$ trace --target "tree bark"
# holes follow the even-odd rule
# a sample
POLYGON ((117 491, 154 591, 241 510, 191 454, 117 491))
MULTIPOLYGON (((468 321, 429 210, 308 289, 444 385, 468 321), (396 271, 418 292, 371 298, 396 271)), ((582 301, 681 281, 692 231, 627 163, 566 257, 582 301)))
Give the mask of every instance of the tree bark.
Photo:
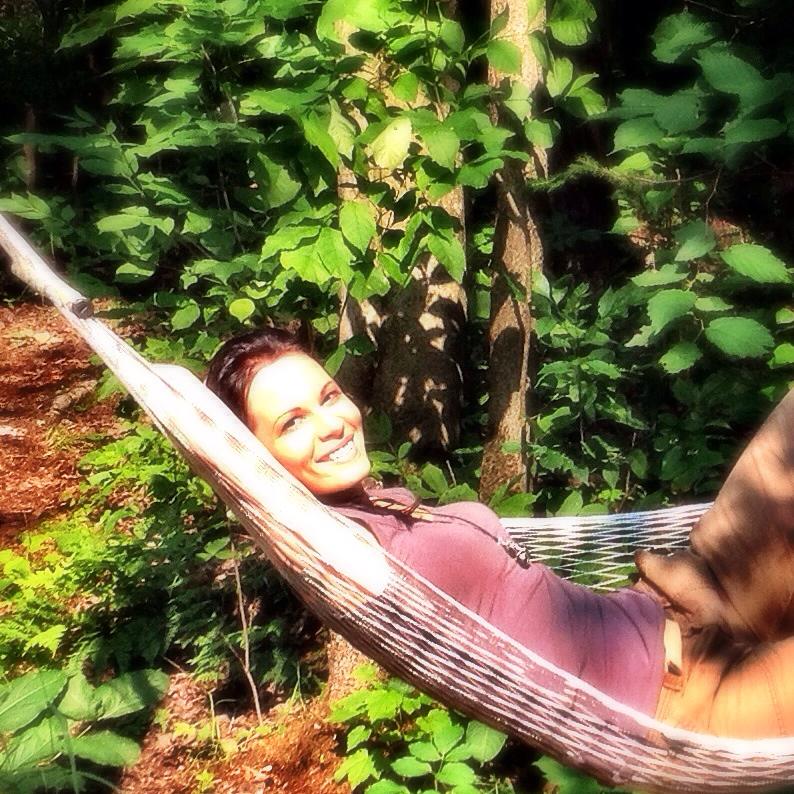
MULTIPOLYGON (((515 160, 508 160, 497 176, 498 184, 497 214, 493 256, 493 278, 489 332, 489 373, 488 432, 485 445, 480 486, 480 499, 487 500, 500 485, 506 484, 515 490, 525 490, 527 483, 527 462, 523 448, 527 440, 527 402, 529 390, 529 350, 532 322, 530 301, 532 272, 543 268, 543 252, 534 210, 526 189, 526 179, 544 173, 546 169, 546 154, 539 149, 527 165, 515 160), (506 452, 501 448, 508 442, 520 443, 521 452, 506 452)), ((532 94, 543 81, 543 71, 529 44, 529 34, 545 27, 545 10, 541 9, 534 19, 529 19, 527 0, 491 0, 491 20, 507 10, 509 15, 507 24, 499 37, 516 45, 522 53, 521 70, 515 81, 524 84, 532 94)), ((489 84, 496 89, 509 85, 508 77, 489 67, 489 84)), ((499 119, 500 112, 496 105, 492 111, 495 121, 499 119)))

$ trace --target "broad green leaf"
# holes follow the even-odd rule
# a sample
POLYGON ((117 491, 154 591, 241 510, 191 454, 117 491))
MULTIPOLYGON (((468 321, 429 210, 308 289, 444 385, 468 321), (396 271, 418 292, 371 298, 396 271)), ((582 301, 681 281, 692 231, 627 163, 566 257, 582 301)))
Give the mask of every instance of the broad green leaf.
POLYGON ((92 721, 97 718, 99 705, 94 694, 94 688, 82 673, 77 673, 69 678, 66 691, 58 704, 58 711, 70 719, 78 721, 92 721))
POLYGON ((520 72, 522 59, 522 54, 520 49, 514 43, 501 39, 493 39, 488 42, 486 53, 489 63, 493 69, 509 74, 516 74, 520 72))
POLYGON ((408 153, 408 149, 412 139, 412 126, 410 120, 405 117, 400 117, 391 121, 379 135, 370 143, 370 149, 374 161, 377 166, 388 170, 396 169, 402 165, 408 153))
POLYGON ((676 265, 663 265, 657 270, 647 270, 630 280, 639 287, 661 287, 667 284, 673 284, 686 278, 686 274, 676 265))
POLYGON ((116 7, 115 18, 117 22, 123 19, 140 15, 152 9, 161 0, 126 0, 116 7))
POLYGON ((332 140, 335 141, 337 150, 340 154, 349 159, 352 157, 357 131, 352 122, 343 115, 335 102, 331 102, 331 107, 327 131, 332 140))
POLYGON ((455 762, 451 762, 443 765, 436 774, 436 780, 447 785, 453 786, 470 785, 476 781, 476 776, 472 768, 465 763, 455 762))
POLYGON ((267 237, 262 247, 261 258, 265 260, 283 251, 296 249, 301 243, 317 237, 321 228, 316 225, 296 226, 285 226, 267 237))
POLYGON ((709 84, 718 91, 739 96, 743 104, 753 106, 762 104, 769 96, 767 83, 758 70, 753 66, 727 50, 715 48, 710 48, 700 52, 697 61, 702 68, 704 77, 709 84))
POLYGON ((419 84, 419 80, 417 76, 410 71, 399 76, 392 86, 392 90, 396 98, 406 102, 410 103, 415 101, 418 93, 419 84))
POLYGON ((624 121, 616 130, 614 137, 614 150, 616 151, 639 148, 645 146, 658 143, 663 138, 663 132, 652 118, 644 117, 624 121))
POLYGON ((782 343, 775 348, 770 362, 770 366, 774 367, 789 366, 794 364, 794 344, 788 343, 782 343))
POLYGON ((435 233, 429 233, 427 239, 427 245, 429 250, 445 268, 452 278, 459 282, 463 279, 466 266, 466 259, 464 250, 458 238, 453 235, 445 236, 435 233))
POLYGON ((721 253, 722 259, 735 271, 758 283, 788 283, 791 278, 785 263, 775 256, 770 250, 757 244, 741 243, 733 246, 721 253))
POLYGON ((159 701, 167 689, 169 680, 167 675, 157 670, 141 670, 122 675, 96 688, 95 695, 100 705, 100 718, 106 719, 129 715, 153 705, 159 701))
POLYGON ((569 516, 578 515, 581 511, 583 507, 583 499, 582 494, 578 491, 572 491, 564 500, 554 515, 561 516, 569 516))
POLYGON ((63 690, 66 684, 66 674, 60 670, 42 670, 28 673, 0 687, 0 731, 9 732, 16 731, 26 726, 42 713, 58 696, 63 690))
POLYGON ((36 724, 17 734, 6 744, 0 757, 0 771, 17 771, 46 759, 51 759, 65 750, 65 737, 67 733, 67 721, 62 715, 57 715, 42 719, 36 724))
POLYGON ((362 252, 366 251, 376 232, 376 225, 374 217, 369 205, 361 201, 343 201, 339 213, 340 226, 342 233, 349 243, 362 252))
POLYGON ((512 113, 522 122, 523 122, 531 116, 533 103, 531 93, 529 87, 524 83, 518 80, 513 80, 510 89, 510 94, 504 101, 504 107, 512 113))
POLYGON ((279 258, 283 267, 295 273, 302 279, 308 282, 318 284, 324 284, 331 276, 319 257, 314 244, 287 251, 283 251, 279 258))
POLYGON ((695 305, 696 310, 706 313, 728 311, 733 310, 734 307, 729 303, 717 296, 706 296, 697 298, 695 305))
POLYGON ((676 242, 680 245, 675 257, 676 261, 684 262, 703 257, 716 246, 716 238, 710 227, 703 221, 697 220, 689 223, 679 229, 675 234, 676 242))
POLYGON ((347 734, 346 746, 348 753, 369 739, 372 734, 372 728, 364 725, 357 725, 347 734))
POLYGON ((439 32, 439 37, 447 46, 450 50, 456 54, 462 52, 465 45, 465 37, 463 29, 459 23, 453 20, 448 19, 444 19, 441 24, 439 32))
POLYGON ((120 283, 137 283, 147 279, 154 275, 156 266, 148 264, 124 263, 117 268, 115 272, 116 281, 120 283))
POLYGON ((648 311, 652 332, 658 334, 672 322, 687 313, 693 308, 697 296, 692 292, 684 290, 665 290, 655 294, 648 302, 648 311))
POLYGON ((340 782, 346 778, 353 789, 370 778, 378 776, 378 771, 367 749, 361 748, 345 758, 334 774, 334 780, 340 782))
POLYGON ((568 58, 555 58, 551 69, 547 75, 546 80, 546 85, 550 95, 553 97, 562 96, 573 80, 573 64, 568 58))
POLYGON ((260 160, 267 177, 267 183, 262 190, 269 207, 274 208, 282 206, 293 199, 301 189, 301 183, 293 178, 287 168, 263 156, 260 160))
POLYGON ((688 369, 702 357, 702 353, 696 344, 689 342, 682 342, 675 345, 662 356, 660 360, 661 365, 665 371, 671 374, 676 374, 688 369))
POLYGON ((532 764, 541 771, 556 794, 602 794, 604 789, 601 784, 582 773, 564 766, 552 758, 544 757, 532 764))
POLYGON ((419 760, 411 756, 405 756, 392 762, 391 767, 395 773, 403 777, 408 778, 421 777, 431 773, 432 769, 430 764, 419 760))
POLYGON ((639 151, 630 155, 615 166, 615 170, 619 172, 630 172, 647 170, 652 167, 652 162, 648 154, 643 151, 639 151))
POLYGON ((660 98, 660 102, 653 114, 653 118, 668 134, 673 135, 694 130, 702 125, 706 117, 701 111, 701 95, 693 90, 681 90, 669 96, 660 98))
POLYGON ((421 761, 430 762, 434 762, 441 759, 441 755, 438 750, 431 742, 421 741, 417 741, 409 744, 408 749, 413 756, 421 761))
POLYGON ((250 298, 244 297, 235 299, 229 304, 228 309, 229 314, 237 319, 238 321, 243 322, 253 315, 256 307, 253 301, 250 298))
POLYGON ((561 43, 568 46, 575 46, 585 44, 589 38, 590 25, 596 18, 596 12, 589 0, 556 0, 552 8, 548 23, 552 36, 561 43))
POLYGON ((34 647, 42 648, 48 651, 54 656, 67 629, 66 625, 62 624, 57 624, 34 634, 25 644, 25 649, 28 650, 34 647))
POLYGON ((586 86, 569 90, 565 98, 565 106, 568 111, 574 115, 580 118, 586 119, 592 116, 597 116, 605 112, 606 108, 606 103, 604 97, 599 93, 589 86, 586 86))
POLYGON ((713 320, 706 326, 705 333, 707 339, 726 354, 742 358, 755 358, 763 356, 773 347, 774 341, 767 328, 751 318, 743 317, 722 317, 713 320))
POLYGON ((116 232, 129 230, 145 224, 145 218, 139 215, 127 214, 126 213, 107 216, 99 220, 96 225, 100 232, 116 232))
POLYGON ((339 154, 336 143, 329 133, 327 128, 317 115, 313 113, 299 115, 300 120, 307 142, 316 147, 334 168, 338 167, 340 160, 339 154))
POLYGON ((77 756, 88 760, 100 765, 117 766, 130 766, 136 762, 140 754, 139 746, 132 740, 109 731, 96 731, 75 737, 71 741, 71 751, 77 756))
POLYGON ((435 162, 442 166, 450 169, 454 168, 461 141, 452 129, 442 125, 424 129, 421 135, 430 156, 435 162))
POLYGON ((466 743, 475 759, 481 763, 489 762, 501 751, 506 741, 506 735, 488 726, 476 721, 471 721, 468 725, 466 731, 466 743))
POLYGON ((680 60, 682 56, 702 47, 716 38, 716 33, 710 24, 701 20, 692 13, 686 12, 666 17, 660 22, 653 36, 655 47, 653 54, 656 59, 665 63, 674 63, 680 60))
POLYGON ((326 227, 321 230, 315 245, 315 249, 327 271, 332 275, 348 283, 352 280, 354 274, 351 265, 353 254, 345 243, 342 232, 334 228, 326 227))
POLYGON ((382 779, 367 787, 364 794, 411 794, 411 790, 405 786, 397 783, 388 779, 382 779))
POLYGON ((534 145, 543 149, 549 149, 554 145, 555 137, 560 128, 554 124, 555 123, 534 119, 526 122, 524 126, 525 133, 529 141, 534 145))
POLYGON ((778 120, 772 118, 750 119, 745 118, 727 126, 724 135, 726 144, 731 145, 750 143, 756 143, 778 137, 786 131, 786 126, 778 120))
POLYGON ((786 325, 794 323, 794 310, 788 307, 784 307, 776 312, 775 320, 777 324, 786 325))
POLYGON ((183 330, 192 326, 201 316, 201 311, 199 305, 194 301, 188 301, 178 309, 174 313, 171 318, 171 325, 174 330, 183 330))
POLYGON ((302 111, 304 107, 316 101, 320 95, 315 91, 303 90, 296 90, 285 88, 274 88, 276 89, 256 90, 248 93, 241 99, 241 111, 249 115, 253 115, 259 112, 263 112, 277 115, 294 112, 298 113, 302 111))

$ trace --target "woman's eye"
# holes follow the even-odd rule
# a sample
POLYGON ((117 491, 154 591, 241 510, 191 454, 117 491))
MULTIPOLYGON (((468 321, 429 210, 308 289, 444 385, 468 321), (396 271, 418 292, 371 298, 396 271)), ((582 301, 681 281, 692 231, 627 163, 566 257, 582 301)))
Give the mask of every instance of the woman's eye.
POLYGON ((323 399, 323 404, 327 404, 333 402, 341 396, 341 392, 337 390, 334 390, 325 395, 323 399))
POLYGON ((281 427, 280 433, 285 433, 297 427, 301 421, 302 417, 298 416, 294 416, 287 420, 281 427))

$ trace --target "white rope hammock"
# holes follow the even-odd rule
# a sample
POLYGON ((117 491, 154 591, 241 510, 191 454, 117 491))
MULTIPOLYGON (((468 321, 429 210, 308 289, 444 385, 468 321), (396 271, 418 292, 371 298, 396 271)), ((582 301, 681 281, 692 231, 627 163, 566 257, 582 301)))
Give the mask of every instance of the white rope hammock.
MULTIPOLYGON (((310 608, 355 645, 390 670, 446 703, 513 735, 607 783, 652 791, 731 792, 779 786, 794 779, 794 738, 749 740, 714 737, 673 728, 623 705, 518 644, 427 582, 379 547, 361 527, 326 508, 282 469, 242 423, 188 371, 173 366, 149 364, 92 314, 89 302, 55 275, 18 232, 0 214, 0 245, 10 256, 14 274, 51 301, 97 353, 191 464, 228 504, 254 540, 310 608)), ((504 520, 513 537, 526 543, 535 559, 547 561, 561 573, 610 586, 624 579, 634 549, 640 546, 684 547, 690 527, 707 505, 614 516, 504 520)))

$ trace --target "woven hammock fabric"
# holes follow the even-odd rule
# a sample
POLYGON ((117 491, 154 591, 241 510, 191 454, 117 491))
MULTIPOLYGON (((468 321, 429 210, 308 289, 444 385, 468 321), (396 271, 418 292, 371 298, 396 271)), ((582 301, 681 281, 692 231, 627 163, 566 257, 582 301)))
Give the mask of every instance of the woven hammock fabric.
MULTIPOLYGON (((331 626, 383 666, 445 702, 611 784, 651 791, 731 792, 773 787, 794 779, 794 739, 745 740, 708 736, 673 728, 626 707, 511 640, 386 553, 362 528, 326 508, 286 473, 240 421, 190 373, 174 366, 150 365, 91 313, 90 303, 58 278, 4 217, 0 215, 0 244, 11 257, 13 273, 54 303, 64 316, 103 360, 201 476, 208 481, 303 600, 331 626)), ((504 522, 516 538, 526 540, 535 558, 549 561, 564 573, 607 586, 622 579, 635 546, 684 546, 689 528, 706 507, 699 506, 647 513, 567 519, 511 519, 504 522)))

